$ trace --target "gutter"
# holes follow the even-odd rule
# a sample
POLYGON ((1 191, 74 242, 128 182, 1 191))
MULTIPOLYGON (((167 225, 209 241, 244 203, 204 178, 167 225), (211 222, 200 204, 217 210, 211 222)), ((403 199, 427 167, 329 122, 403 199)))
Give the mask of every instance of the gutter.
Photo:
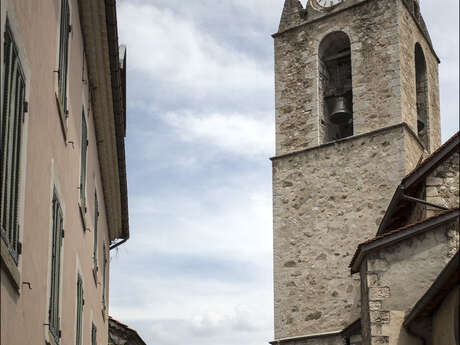
MULTIPOLYGON (((107 32, 109 51, 113 104, 117 144, 119 179, 121 196, 122 228, 122 238, 126 240, 129 238, 129 225, 127 181, 125 149, 125 134, 126 114, 124 104, 123 88, 119 60, 118 32, 117 25, 116 0, 105 0, 105 5, 107 32)), ((121 245, 121 241, 114 246, 121 245)))

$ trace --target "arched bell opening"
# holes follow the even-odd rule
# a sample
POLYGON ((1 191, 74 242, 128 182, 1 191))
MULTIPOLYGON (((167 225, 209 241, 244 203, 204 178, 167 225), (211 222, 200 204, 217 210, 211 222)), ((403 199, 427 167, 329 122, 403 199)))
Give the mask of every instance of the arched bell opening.
POLYGON ((343 32, 333 32, 325 37, 321 43, 319 49, 319 74, 320 100, 322 112, 321 121, 321 130, 323 142, 327 142, 351 136, 353 135, 353 104, 352 81, 351 46, 349 37, 343 32))
POLYGON ((425 57, 423 50, 418 42, 415 47, 415 59, 416 81, 416 98, 417 120, 417 131, 419 138, 427 150, 429 145, 428 134, 428 90, 427 69, 425 57))

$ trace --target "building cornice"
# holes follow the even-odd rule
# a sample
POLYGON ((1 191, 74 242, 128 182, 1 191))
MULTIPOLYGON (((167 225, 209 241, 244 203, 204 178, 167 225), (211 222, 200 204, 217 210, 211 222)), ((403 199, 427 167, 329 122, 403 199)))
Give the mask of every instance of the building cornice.
POLYGON ((123 123, 124 110, 121 106, 120 95, 120 83, 118 53, 118 39, 116 31, 116 23, 115 0, 79 0, 79 9, 86 57, 88 68, 89 85, 94 117, 98 153, 109 232, 111 242, 129 237, 126 172, 124 145, 124 131, 120 129, 123 123), (116 65, 112 62, 116 53, 116 65))

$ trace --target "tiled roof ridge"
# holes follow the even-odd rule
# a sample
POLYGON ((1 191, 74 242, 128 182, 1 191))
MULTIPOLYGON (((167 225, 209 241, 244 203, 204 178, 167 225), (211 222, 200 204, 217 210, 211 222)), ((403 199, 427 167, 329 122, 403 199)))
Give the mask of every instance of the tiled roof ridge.
POLYGON ((403 178, 403 181, 410 177, 411 176, 420 169, 426 164, 434 158, 440 152, 460 135, 460 131, 458 131, 450 138, 436 150, 422 161, 422 163, 420 164, 409 173, 403 178))

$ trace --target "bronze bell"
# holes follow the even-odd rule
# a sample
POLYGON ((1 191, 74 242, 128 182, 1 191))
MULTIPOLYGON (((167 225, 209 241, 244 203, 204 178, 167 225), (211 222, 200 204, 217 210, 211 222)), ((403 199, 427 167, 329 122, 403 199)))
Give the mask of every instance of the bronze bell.
POLYGON ((352 113, 347 100, 344 96, 339 96, 331 99, 331 107, 332 111, 330 112, 329 119, 332 123, 339 125, 344 125, 352 123, 352 113))

